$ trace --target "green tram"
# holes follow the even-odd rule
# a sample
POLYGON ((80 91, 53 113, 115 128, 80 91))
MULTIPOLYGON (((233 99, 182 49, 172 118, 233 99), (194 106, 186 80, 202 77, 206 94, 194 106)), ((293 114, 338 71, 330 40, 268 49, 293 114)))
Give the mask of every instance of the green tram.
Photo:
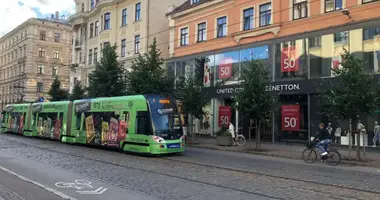
POLYGON ((80 144, 119 148, 125 151, 154 154, 180 153, 185 151, 185 139, 183 133, 181 119, 176 100, 172 97, 166 97, 159 95, 136 95, 134 96, 128 96, 104 98, 87 99, 72 101, 48 102, 28 104, 21 104, 7 105, 1 115, 1 128, 2 132, 6 132, 22 134, 28 136, 54 139, 66 143, 80 144))

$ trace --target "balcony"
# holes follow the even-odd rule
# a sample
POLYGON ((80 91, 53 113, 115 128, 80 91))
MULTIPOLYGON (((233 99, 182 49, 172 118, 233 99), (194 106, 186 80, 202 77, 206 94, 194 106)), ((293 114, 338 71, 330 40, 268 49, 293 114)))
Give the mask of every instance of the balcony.
POLYGON ((79 13, 75 13, 75 14, 70 16, 69 18, 69 22, 72 23, 73 26, 78 25, 85 24, 87 23, 86 16, 86 12, 77 12, 79 13))
POLYGON ((81 49, 82 48, 82 44, 83 44, 82 40, 78 39, 75 39, 74 44, 75 49, 81 49))

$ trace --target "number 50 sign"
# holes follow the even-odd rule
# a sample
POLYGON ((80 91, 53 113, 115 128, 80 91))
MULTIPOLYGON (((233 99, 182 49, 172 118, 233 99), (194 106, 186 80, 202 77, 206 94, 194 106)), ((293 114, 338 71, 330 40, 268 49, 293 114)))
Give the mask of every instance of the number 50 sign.
POLYGON ((219 127, 226 126, 228 126, 231 119, 232 110, 231 107, 227 106, 220 106, 219 109, 219 119, 218 121, 219 127))
POLYGON ((283 105, 282 108, 281 112, 282 118, 282 130, 285 131, 299 131, 300 129, 300 106, 298 105, 283 105))
POLYGON ((287 47, 282 49, 281 58, 281 71, 284 72, 294 72, 299 71, 299 60, 297 54, 296 48, 293 46, 289 48, 287 47))

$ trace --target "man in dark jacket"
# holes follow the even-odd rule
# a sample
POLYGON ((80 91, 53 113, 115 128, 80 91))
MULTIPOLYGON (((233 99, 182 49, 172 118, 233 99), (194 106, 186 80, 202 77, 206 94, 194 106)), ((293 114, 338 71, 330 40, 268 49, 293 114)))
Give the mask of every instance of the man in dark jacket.
POLYGON ((319 133, 316 138, 315 138, 318 143, 317 143, 316 147, 317 147, 321 150, 322 154, 321 155, 322 160, 326 159, 328 152, 327 154, 326 150, 328 146, 331 142, 331 140, 329 132, 325 129, 325 125, 322 123, 320 123, 319 128, 320 129, 319 133))

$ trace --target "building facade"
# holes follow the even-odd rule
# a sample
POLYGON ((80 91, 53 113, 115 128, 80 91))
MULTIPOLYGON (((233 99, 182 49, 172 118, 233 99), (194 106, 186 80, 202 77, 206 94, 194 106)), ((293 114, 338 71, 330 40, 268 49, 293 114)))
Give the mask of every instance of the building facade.
MULTIPOLYGON (((247 136, 249 127, 252 121, 241 117, 238 110, 233 109, 233 94, 240 90, 239 84, 240 70, 247 60, 255 59, 260 60, 269 68, 271 75, 271 80, 268 84, 267 89, 276 99, 271 121, 266 123, 261 129, 264 134, 264 140, 272 141, 293 140, 306 141, 318 131, 319 122, 330 123, 334 126, 341 125, 343 134, 350 128, 347 121, 330 119, 322 114, 318 96, 326 88, 320 87, 323 81, 334 81, 334 76, 331 69, 340 66, 340 56, 344 48, 360 58, 366 61, 365 69, 369 72, 378 72, 380 63, 380 16, 377 11, 380 7, 380 1, 370 0, 226 0, 190 0, 173 11, 167 14, 171 25, 170 35, 173 39, 170 44, 170 54, 171 58, 168 63, 169 75, 176 77, 184 76, 189 72, 197 70, 203 75, 204 90, 212 99, 206 109, 211 114, 195 122, 195 131, 204 134, 213 134, 218 131, 223 124, 230 121, 237 127, 243 129, 243 133, 247 136)), ((361 120, 368 129, 368 144, 372 139, 373 122, 378 118, 375 114, 372 118, 360 116, 361 120)))
POLYGON ((7 103, 26 102, 34 102, 40 97, 49 98, 48 93, 52 82, 56 76, 59 76, 61 83, 63 89, 68 89, 69 83, 69 66, 71 63, 71 41, 72 35, 71 26, 65 21, 59 19, 59 13, 57 12, 50 17, 52 18, 40 19, 33 18, 26 21, 7 34, 0 38, 0 92, 1 110, 7 103))
POLYGON ((138 53, 142 54, 147 52, 149 46, 153 41, 155 37, 157 41, 157 47, 161 52, 164 59, 168 58, 169 45, 168 41, 169 35, 169 24, 165 14, 170 11, 175 7, 182 4, 185 0, 162 0, 158 1, 154 0, 76 0, 76 13, 70 17, 70 21, 73 27, 73 36, 74 40, 72 48, 73 52, 73 64, 79 64, 79 66, 71 78, 71 88, 76 80, 80 80, 82 84, 88 86, 88 75, 94 68, 94 62, 100 60, 100 53, 105 44, 117 45, 117 52, 119 57, 119 61, 124 62, 126 69, 130 68, 132 61, 138 53))

